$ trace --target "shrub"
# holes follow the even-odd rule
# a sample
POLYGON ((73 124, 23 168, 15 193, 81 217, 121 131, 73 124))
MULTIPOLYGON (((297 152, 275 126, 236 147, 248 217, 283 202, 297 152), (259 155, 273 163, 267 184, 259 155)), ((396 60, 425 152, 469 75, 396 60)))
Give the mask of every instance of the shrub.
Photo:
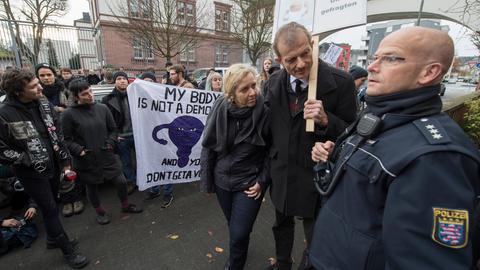
POLYGON ((473 99, 466 102, 467 111, 464 116, 464 121, 463 127, 466 132, 472 139, 476 144, 478 146, 480 146, 480 98, 476 98, 478 99, 473 99))

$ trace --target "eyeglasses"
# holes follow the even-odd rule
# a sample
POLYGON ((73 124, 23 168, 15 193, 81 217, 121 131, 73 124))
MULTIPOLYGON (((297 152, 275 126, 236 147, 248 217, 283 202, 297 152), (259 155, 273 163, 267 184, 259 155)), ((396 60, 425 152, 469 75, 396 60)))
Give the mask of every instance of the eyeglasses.
POLYGON ((369 65, 377 61, 379 61, 379 64, 394 65, 398 63, 406 60, 405 58, 401 57, 394 56, 388 55, 373 55, 368 57, 368 65, 369 65))

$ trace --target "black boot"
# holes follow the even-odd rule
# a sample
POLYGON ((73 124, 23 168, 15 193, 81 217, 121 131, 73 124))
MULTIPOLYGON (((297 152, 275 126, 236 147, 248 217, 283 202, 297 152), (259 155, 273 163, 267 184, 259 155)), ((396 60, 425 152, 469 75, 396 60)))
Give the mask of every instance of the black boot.
POLYGON ((68 238, 65 234, 61 234, 61 235, 55 238, 57 245, 62 251, 65 259, 68 265, 72 268, 79 269, 85 267, 89 262, 86 256, 83 255, 75 251, 73 246, 68 238))
MULTIPOLYGON (((56 240, 51 238, 47 236, 46 243, 46 248, 49 249, 53 249, 60 248, 58 245, 56 240)), ((78 245, 79 243, 77 239, 73 238, 74 239, 69 239, 70 242, 74 249, 76 250, 78 249, 78 245)), ((68 236, 67 237, 68 239, 68 236)))

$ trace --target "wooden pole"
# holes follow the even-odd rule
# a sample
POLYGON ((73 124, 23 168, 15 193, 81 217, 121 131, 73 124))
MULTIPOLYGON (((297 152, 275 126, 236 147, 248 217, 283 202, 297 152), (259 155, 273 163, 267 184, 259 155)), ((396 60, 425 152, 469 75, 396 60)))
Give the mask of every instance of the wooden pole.
MULTIPOLYGON (((313 36, 313 48, 312 57, 313 61, 312 66, 310 72, 309 78, 308 95, 308 99, 316 99, 317 85, 317 75, 318 67, 319 45, 319 38, 321 38, 317 35, 318 36, 313 36)), ((314 121, 311 119, 307 119, 306 122, 306 132, 314 132, 314 121)))

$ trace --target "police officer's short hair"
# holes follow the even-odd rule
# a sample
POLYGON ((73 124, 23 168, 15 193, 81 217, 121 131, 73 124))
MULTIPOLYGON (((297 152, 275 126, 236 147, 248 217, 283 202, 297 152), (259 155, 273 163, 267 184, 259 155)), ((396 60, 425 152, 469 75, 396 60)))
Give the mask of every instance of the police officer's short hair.
POLYGON ((17 96, 24 91, 25 87, 33 80, 36 78, 35 74, 30 71, 17 69, 10 69, 5 72, 2 77, 0 88, 5 91, 6 94, 10 96, 17 96))

